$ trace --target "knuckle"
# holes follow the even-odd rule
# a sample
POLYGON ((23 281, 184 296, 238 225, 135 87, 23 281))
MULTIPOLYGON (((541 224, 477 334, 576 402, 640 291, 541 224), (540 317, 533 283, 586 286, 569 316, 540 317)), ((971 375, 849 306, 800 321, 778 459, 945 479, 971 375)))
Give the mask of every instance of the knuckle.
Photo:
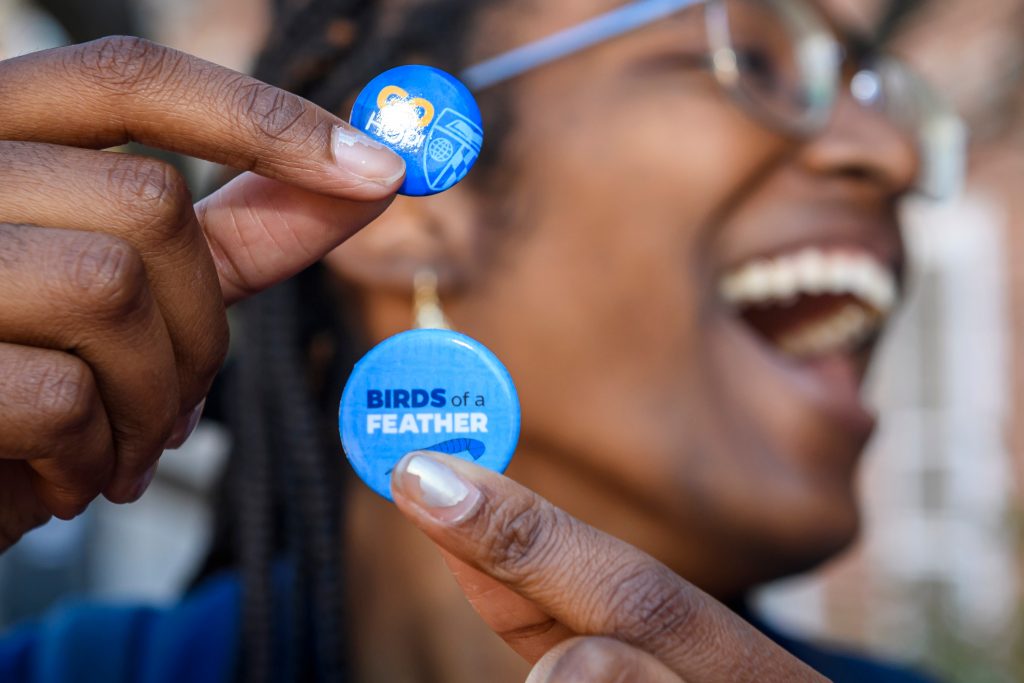
POLYGON ((167 388, 166 395, 152 411, 152 421, 140 426, 135 436, 140 444, 140 450, 145 454, 142 459, 146 464, 144 469, 157 460, 164 450, 164 445, 171 436, 182 411, 180 387, 177 382, 171 382, 167 388))
POLYGON ((230 332, 226 315, 218 317, 215 327, 207 332, 206 350, 197 361, 195 372, 204 395, 223 366, 227 358, 230 344, 230 332))
POLYGON ((108 188, 125 214, 137 217, 144 227, 161 228, 168 233, 158 237, 165 238, 176 235, 186 212, 191 210, 192 202, 191 194, 186 182, 179 172, 168 164, 155 160, 118 155, 107 174, 108 188))
POLYGON ((155 81, 166 67, 171 51, 164 47, 145 39, 131 36, 110 36, 86 43, 69 52, 70 57, 69 70, 82 74, 92 83, 119 92, 136 92, 145 88, 146 84, 155 81))
POLYGON ((29 249, 29 241, 26 226, 7 223, 0 223, 0 266, 13 266, 21 260, 29 249))
POLYGON ((633 683, 639 679, 642 673, 637 658, 633 656, 628 646, 611 638, 597 637, 578 638, 559 659, 552 673, 551 679, 563 683, 581 682, 594 683, 633 683))
POLYGON ((311 134, 301 124, 305 119, 309 110, 305 102, 296 96, 270 85, 248 79, 238 85, 236 98, 238 112, 242 120, 250 121, 258 133, 273 140, 291 143, 301 142, 311 134))
POLYGON ((610 634, 627 642, 641 644, 661 642, 670 639, 676 642, 691 641, 699 636, 699 630, 701 607, 699 597, 691 590, 687 590, 666 567, 644 563, 640 566, 627 569, 613 583, 610 613, 614 616, 610 634))
POLYGON ((34 385, 33 395, 30 399, 32 407, 41 415, 45 416, 50 429, 56 434, 66 435, 79 435, 86 431, 99 408, 99 398, 92 373, 85 363, 70 355, 58 361, 48 362, 38 369, 38 378, 34 385))
POLYGON ((117 444, 118 464, 118 478, 124 481, 142 476, 148 468, 155 464, 163 453, 165 445, 171 436, 178 417, 180 406, 177 389, 167 391, 168 397, 148 412, 142 423, 130 425, 120 424, 113 425, 114 437, 117 444))
POLYGON ((66 521, 76 518, 86 510, 99 493, 98 487, 93 491, 85 491, 73 489, 50 483, 51 513, 58 518, 66 521))
POLYGON ((61 269, 65 276, 64 285, 71 298, 93 313, 116 319, 129 318, 140 311, 143 307, 147 279, 145 266, 140 255, 131 245, 117 237, 90 232, 85 239, 72 240, 63 248, 62 259, 67 267, 61 269))
POLYGON ((493 508, 487 524, 490 531, 485 549, 487 560, 497 571, 505 573, 509 577, 525 577, 532 568, 544 563, 557 547, 558 528, 564 522, 556 508, 540 504, 532 497, 504 499, 493 508))
POLYGON ((4 174, 20 185, 27 186, 34 182, 41 171, 49 173, 58 172, 67 166, 57 148, 44 144, 15 140, 0 142, 0 166, 3 170, 4 174))

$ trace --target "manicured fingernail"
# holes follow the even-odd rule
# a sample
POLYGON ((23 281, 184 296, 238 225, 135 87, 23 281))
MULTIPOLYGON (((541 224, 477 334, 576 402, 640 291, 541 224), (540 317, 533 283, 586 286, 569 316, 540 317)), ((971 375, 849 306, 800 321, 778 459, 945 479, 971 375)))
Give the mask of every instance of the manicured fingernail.
POLYGON ((336 125, 332 132, 331 145, 333 158, 337 165, 350 173, 368 181, 384 185, 392 185, 404 175, 406 168, 404 159, 384 145, 350 126, 336 125))
POLYGON ((482 497, 479 490, 461 477, 447 465, 436 458, 425 453, 417 452, 405 457, 396 469, 395 480, 400 490, 432 516, 443 522, 456 523, 466 518, 474 511, 482 497))
POLYGON ((131 503, 132 502, 138 501, 148 489, 152 482, 155 476, 157 467, 154 465, 145 473, 138 483, 130 498, 131 503))
POLYGON ((171 449, 176 449, 181 447, 192 434, 198 425, 205 407, 205 399, 188 414, 180 418, 176 423, 171 435, 164 448, 171 449))

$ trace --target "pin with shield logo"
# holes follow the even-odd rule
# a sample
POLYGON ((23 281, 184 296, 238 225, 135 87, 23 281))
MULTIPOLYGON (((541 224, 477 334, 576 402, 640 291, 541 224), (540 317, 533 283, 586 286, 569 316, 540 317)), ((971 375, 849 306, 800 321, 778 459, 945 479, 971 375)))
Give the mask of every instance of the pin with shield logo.
POLYGON ((465 177, 481 153, 483 142, 483 129, 466 117, 451 109, 445 109, 436 120, 429 132, 426 143, 426 153, 423 159, 424 176, 431 191, 438 192, 446 190, 465 177))

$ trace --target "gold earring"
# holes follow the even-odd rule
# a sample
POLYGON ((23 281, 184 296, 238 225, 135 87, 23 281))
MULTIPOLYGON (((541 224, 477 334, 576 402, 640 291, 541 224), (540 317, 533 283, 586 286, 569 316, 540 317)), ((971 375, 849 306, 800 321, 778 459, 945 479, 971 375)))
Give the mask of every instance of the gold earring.
POLYGON ((413 325, 415 329, 439 329, 450 330, 451 326, 442 309, 438 291, 438 278, 436 272, 428 267, 417 271, 414 277, 413 325))

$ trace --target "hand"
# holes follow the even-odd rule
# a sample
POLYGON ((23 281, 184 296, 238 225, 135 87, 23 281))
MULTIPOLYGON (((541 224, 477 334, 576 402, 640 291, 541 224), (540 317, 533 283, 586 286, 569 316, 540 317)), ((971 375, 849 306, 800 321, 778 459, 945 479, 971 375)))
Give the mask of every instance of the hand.
POLYGON ((112 38, 0 62, 0 551, 51 515, 72 518, 101 492, 116 503, 139 498, 164 448, 180 445, 199 416, 204 397, 226 354, 228 335, 225 306, 291 276, 317 260, 384 210, 401 182, 405 166, 399 157, 361 136, 330 113, 298 97, 226 69, 140 39, 112 38), (171 167, 151 159, 101 150, 133 140, 257 173, 245 173, 194 207, 182 177, 171 167))
POLYGON ((392 491, 399 509, 440 547, 464 592, 490 628, 530 663, 536 663, 528 683, 590 683, 627 681, 643 683, 786 682, 825 680, 725 607, 640 550, 580 522, 515 482, 468 462, 438 453, 408 455, 392 474, 392 491))

